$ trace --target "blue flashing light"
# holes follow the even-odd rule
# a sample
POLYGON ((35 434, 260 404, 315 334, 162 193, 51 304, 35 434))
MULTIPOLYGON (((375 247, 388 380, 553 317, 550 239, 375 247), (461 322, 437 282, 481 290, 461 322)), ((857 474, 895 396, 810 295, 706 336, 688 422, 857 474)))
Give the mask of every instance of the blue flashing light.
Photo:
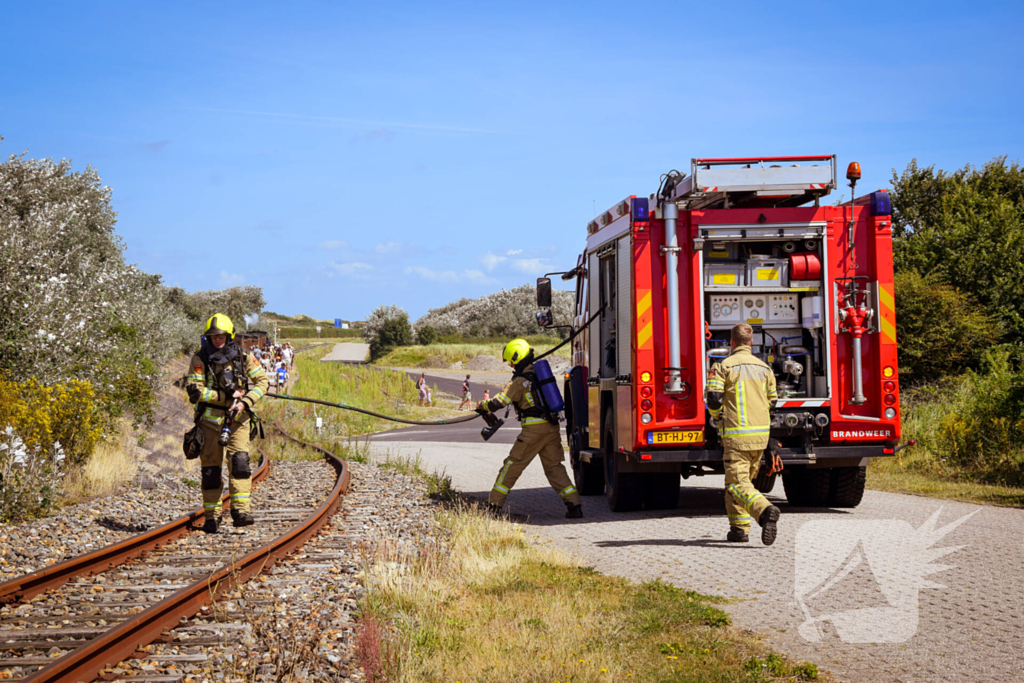
POLYGON ((870 196, 871 216, 886 216, 891 215, 892 211, 891 206, 891 199, 888 192, 880 191, 872 192, 870 196))
POLYGON ((645 222, 649 220, 649 202, 648 198, 631 198, 632 212, 632 220, 635 222, 645 222))

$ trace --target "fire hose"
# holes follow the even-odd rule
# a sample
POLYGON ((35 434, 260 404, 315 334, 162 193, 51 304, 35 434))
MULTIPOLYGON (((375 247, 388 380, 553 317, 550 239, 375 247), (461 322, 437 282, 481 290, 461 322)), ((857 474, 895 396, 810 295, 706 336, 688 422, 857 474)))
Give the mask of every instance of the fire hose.
MULTIPOLYGON (((489 439, 505 422, 488 412, 484 413, 478 412, 469 415, 448 419, 432 421, 413 420, 387 415, 366 409, 339 402, 331 402, 318 399, 278 394, 274 392, 268 392, 266 396, 279 399, 310 403, 348 410, 399 423, 420 426, 439 426, 456 424, 470 421, 482 417, 488 425, 481 433, 485 441, 489 439)), ((603 305, 581 327, 560 343, 534 359, 539 360, 549 355, 571 341, 590 325, 604 309, 603 305)))

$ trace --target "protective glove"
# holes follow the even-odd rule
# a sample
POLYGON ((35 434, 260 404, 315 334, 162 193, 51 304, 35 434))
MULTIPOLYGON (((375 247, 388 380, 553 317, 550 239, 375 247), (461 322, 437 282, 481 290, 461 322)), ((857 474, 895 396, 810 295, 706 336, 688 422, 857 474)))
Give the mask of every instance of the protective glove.
POLYGON ((196 404, 200 399, 202 395, 202 391, 198 386, 194 385, 190 385, 185 388, 188 395, 189 402, 192 404, 196 404))
POLYGON ((233 421, 237 421, 239 416, 246 408, 245 404, 240 401, 235 401, 234 403, 228 411, 228 417, 233 421))

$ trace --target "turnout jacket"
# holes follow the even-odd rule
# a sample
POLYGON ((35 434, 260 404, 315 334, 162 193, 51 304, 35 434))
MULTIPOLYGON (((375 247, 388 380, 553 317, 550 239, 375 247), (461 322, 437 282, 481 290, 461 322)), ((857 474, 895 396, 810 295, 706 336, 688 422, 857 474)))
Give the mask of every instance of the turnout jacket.
MULTIPOLYGON (((534 395, 533 384, 527 377, 517 375, 506 385, 500 393, 483 404, 486 409, 492 412, 497 411, 512 404, 523 426, 537 424, 549 424, 548 420, 543 416, 543 410, 534 395)), ((533 373, 533 365, 531 364, 522 370, 523 373, 533 373)))
MULTIPOLYGON (((202 421, 219 426, 223 423, 226 412, 233 402, 232 393, 224 390, 221 382, 222 372, 231 363, 215 364, 205 364, 199 352, 190 359, 189 372, 186 379, 186 389, 193 394, 192 387, 199 389, 199 398, 195 410, 201 413, 202 421)), ((238 354, 242 356, 241 366, 244 370, 245 377, 234 377, 236 385, 240 388, 248 387, 248 392, 239 400, 250 410, 269 390, 269 378, 259 362, 251 355, 238 348, 238 354)))
POLYGON ((770 412, 777 399, 776 380, 770 367, 752 354, 750 346, 737 346, 728 358, 714 365, 707 380, 706 399, 711 415, 717 423, 724 447, 742 450, 763 450, 768 444, 771 420, 770 412))

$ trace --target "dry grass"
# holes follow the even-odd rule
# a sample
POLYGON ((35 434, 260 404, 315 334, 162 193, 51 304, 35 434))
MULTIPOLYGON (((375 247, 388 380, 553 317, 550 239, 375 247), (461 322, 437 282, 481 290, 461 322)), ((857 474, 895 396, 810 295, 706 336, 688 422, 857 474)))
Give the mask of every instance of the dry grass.
POLYGON ((876 490, 913 494, 969 502, 1014 507, 1024 507, 1024 488, 979 483, 940 471, 936 466, 935 460, 926 451, 915 452, 915 446, 901 452, 899 457, 874 459, 867 471, 867 487, 876 490))
POLYGON ((137 473, 142 456, 141 451, 128 425, 124 423, 117 433, 108 436, 99 442, 94 452, 84 465, 70 473, 65 484, 65 495, 72 500, 79 500, 115 494, 121 486, 132 479, 137 473))
POLYGON ((373 656, 365 664, 369 680, 394 683, 432 680, 506 683, 512 681, 738 681, 813 678, 818 674, 813 665, 793 665, 764 648, 751 636, 728 626, 728 615, 709 604, 712 599, 659 582, 641 584, 597 573, 563 552, 529 541, 520 526, 488 518, 471 508, 458 507, 440 514, 441 531, 413 553, 404 546, 381 544, 363 561, 367 592, 362 601, 361 650, 373 656))

